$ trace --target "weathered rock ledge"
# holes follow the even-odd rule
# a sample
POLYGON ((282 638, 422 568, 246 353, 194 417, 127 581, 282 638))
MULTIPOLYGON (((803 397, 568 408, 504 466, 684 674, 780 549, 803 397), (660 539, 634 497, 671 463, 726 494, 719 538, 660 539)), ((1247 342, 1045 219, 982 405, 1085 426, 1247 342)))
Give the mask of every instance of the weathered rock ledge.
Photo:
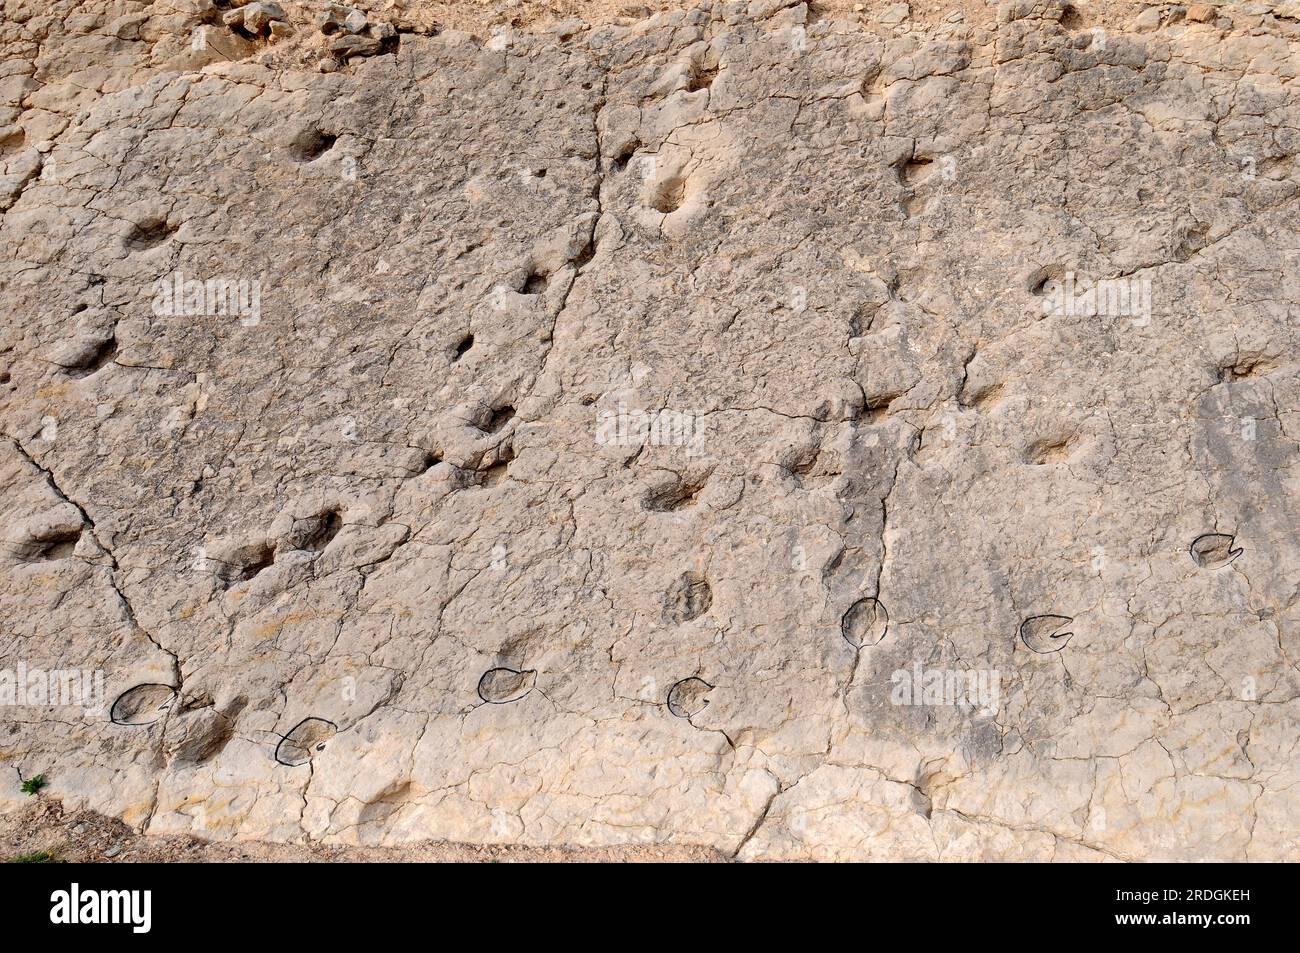
POLYGON ((1281 860, 1297 856, 1300 690, 1300 284, 1300 11, 1295 3, 1089 6, 1052 1, 818 9, 772 0, 511 24, 508 12, 459 30, 431 5, 62 1, 8 4, 0 98, 0 724, 0 812, 31 810, 23 785, 156 836, 391 847, 431 840, 544 848, 695 847, 745 859, 1281 860), (42 696, 31 673, 86 673, 42 696))

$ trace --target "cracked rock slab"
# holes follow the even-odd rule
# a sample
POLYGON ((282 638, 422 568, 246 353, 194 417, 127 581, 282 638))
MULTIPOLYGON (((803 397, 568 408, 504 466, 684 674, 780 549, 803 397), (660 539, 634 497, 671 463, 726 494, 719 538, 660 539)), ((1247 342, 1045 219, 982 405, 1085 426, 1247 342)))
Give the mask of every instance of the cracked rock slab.
POLYGON ((934 15, 920 2, 856 14, 773 0, 468 32, 435 22, 432 6, 388 17, 372 3, 320 12, 254 3, 257 30, 225 24, 208 4, 141 3, 126 17, 94 1, 49 17, 20 2, 0 33, 10 64, 0 82, 0 433, 0 811, 23 809, 22 780, 44 773, 49 795, 156 835, 390 849, 429 840, 542 848, 662 845, 757 859, 1278 860, 1294 858, 1300 827, 1296 749, 1300 709, 1300 291, 1300 26, 1282 4, 1098 11, 1042 0, 934 15), (103 687, 86 698, 56 680, 30 695, 18 671, 98 673, 103 687))

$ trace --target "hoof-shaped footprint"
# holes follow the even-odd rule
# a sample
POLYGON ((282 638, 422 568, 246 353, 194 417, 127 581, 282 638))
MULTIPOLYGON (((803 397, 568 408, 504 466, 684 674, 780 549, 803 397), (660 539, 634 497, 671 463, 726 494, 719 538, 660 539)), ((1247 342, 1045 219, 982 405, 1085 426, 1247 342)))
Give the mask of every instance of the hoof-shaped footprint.
POLYGON ((888 625, 888 614, 883 604, 873 597, 857 600, 842 617, 841 626, 843 637, 856 649, 877 644, 885 637, 888 625))
POLYGON ((309 763, 315 755, 325 750, 326 744, 337 732, 337 726, 328 720, 311 716, 298 723, 281 741, 277 746, 274 759, 281 764, 288 766, 298 766, 309 763))
POLYGON ((1074 634, 1070 631, 1060 631, 1073 621, 1072 617, 1050 614, 1029 617, 1023 621, 1020 627, 1020 636, 1028 648, 1039 654, 1048 654, 1060 651, 1074 634))
POLYGON ((504 704, 520 700, 530 693, 535 683, 536 677, 536 670, 526 670, 520 671, 503 667, 489 669, 480 679, 477 688, 478 695, 485 702, 492 704, 504 704))
POLYGON ((1195 538, 1190 547, 1190 554, 1199 567, 1209 569, 1219 569, 1229 564, 1242 554, 1243 548, 1232 548, 1236 537, 1228 534, 1208 533, 1195 538))
POLYGON ((689 677, 675 683, 668 692, 666 703, 669 710, 675 716, 688 719, 708 706, 707 694, 714 686, 697 677, 689 677))
POLYGON ((686 572, 669 588, 665 601, 665 614, 671 623, 684 623, 696 619, 708 611, 712 603, 712 593, 710 585, 704 576, 695 572, 686 572))
POLYGON ((119 695, 110 709, 110 718, 113 723, 121 725, 138 726, 151 724, 163 718, 176 699, 176 690, 171 686, 158 683, 145 683, 131 688, 119 695))

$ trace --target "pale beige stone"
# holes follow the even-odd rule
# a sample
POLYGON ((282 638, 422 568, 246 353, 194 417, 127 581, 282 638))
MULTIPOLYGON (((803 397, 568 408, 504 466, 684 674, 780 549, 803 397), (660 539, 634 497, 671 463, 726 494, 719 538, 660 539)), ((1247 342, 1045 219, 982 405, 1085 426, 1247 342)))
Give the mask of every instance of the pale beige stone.
POLYGON ((23 807, 22 781, 45 774, 45 796, 122 819, 146 833, 371 847, 433 839, 528 847, 705 846, 742 859, 1120 861, 1293 860, 1300 833, 1296 747, 1300 613, 1299 347, 1300 41, 1285 22, 1247 22, 1232 3, 1187 18, 1247 23, 1221 33, 1125 8, 1017 0, 971 26, 950 7, 868 15, 772 0, 510 22, 478 9, 442 24, 423 6, 242 4, 221 17, 210 3, 147 2, 129 15, 89 0, 85 18, 32 17, 9 24, 0 98, 0 617, 0 703, 19 669, 100 673, 103 697, 27 700, 0 723, 0 811, 23 807), (1064 300, 1105 278, 1101 296, 1064 300))

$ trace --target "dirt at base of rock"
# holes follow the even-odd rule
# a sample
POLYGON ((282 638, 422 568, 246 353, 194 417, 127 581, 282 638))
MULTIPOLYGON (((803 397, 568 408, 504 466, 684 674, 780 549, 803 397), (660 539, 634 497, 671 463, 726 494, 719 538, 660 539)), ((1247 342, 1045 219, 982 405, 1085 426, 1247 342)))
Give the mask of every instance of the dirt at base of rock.
POLYGON ((234 863, 262 861, 285 863, 358 862, 533 863, 595 863, 722 862, 726 859, 717 851, 703 847, 660 845, 636 845, 587 849, 490 846, 435 842, 424 842, 400 848, 354 847, 335 845, 205 841, 191 836, 142 836, 122 822, 93 811, 67 811, 58 800, 39 798, 23 811, 0 815, 0 860, 8 862, 44 853, 54 862, 83 863, 234 863))

